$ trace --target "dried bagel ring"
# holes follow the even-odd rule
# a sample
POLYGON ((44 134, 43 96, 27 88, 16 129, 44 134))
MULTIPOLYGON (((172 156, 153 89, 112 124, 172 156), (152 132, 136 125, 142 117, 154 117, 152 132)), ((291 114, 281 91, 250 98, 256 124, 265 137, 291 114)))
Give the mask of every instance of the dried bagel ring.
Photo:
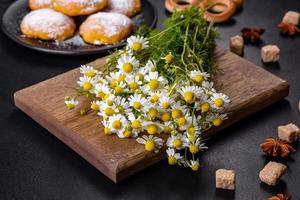
MULTIPOLYGON (((216 13, 220 13, 225 11, 227 7, 227 6, 221 3, 219 3, 215 5, 210 8, 209 10, 216 13)), ((243 0, 231 0, 236 4, 237 8, 241 7, 243 3, 243 0)))
POLYGON ((205 19, 210 22, 218 23, 226 21, 235 13, 237 5, 231 0, 211 0, 209 1, 203 1, 198 5, 203 9, 207 9, 204 15, 205 19), (222 12, 217 13, 213 12, 210 12, 209 9, 208 9, 211 4, 216 4, 216 5, 220 4, 226 6, 226 9, 222 12))
POLYGON ((192 6, 197 6, 199 1, 200 0, 165 0, 165 8, 170 12, 174 12, 172 11, 176 10, 180 11, 188 8, 192 6))

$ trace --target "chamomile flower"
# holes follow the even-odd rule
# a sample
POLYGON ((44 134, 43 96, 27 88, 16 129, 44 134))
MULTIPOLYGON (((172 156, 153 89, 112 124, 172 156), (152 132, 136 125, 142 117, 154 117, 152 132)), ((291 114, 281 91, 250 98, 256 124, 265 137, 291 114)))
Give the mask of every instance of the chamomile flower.
POLYGON ((164 61, 168 64, 172 62, 174 58, 173 54, 171 53, 173 52, 170 52, 163 57, 160 59, 166 60, 164 61))
POLYGON ((168 161, 169 165, 174 165, 178 163, 179 164, 182 162, 180 161, 184 158, 179 154, 181 153, 176 153, 174 149, 173 148, 169 148, 166 150, 168 157, 168 161))
POLYGON ((109 117, 114 115, 116 112, 116 110, 115 105, 109 104, 108 104, 105 102, 101 101, 99 105, 100 109, 101 108, 98 113, 98 115, 102 116, 105 119, 109 117))
POLYGON ((189 104, 194 103, 199 94, 200 90, 200 88, 196 86, 186 86, 181 88, 180 93, 185 101, 186 102, 189 104))
POLYGON ((143 135, 143 136, 136 139, 137 142, 141 144, 144 144, 144 147, 146 151, 148 151, 158 153, 159 149, 163 146, 163 141, 162 139, 152 135, 146 136, 148 135, 143 135))
POLYGON ((78 105, 79 102, 78 101, 74 99, 69 97, 65 97, 65 103, 67 107, 69 110, 74 109, 76 105, 78 105))
POLYGON ((186 129, 196 123, 195 117, 193 120, 193 117, 187 113, 187 114, 176 119, 176 122, 178 126, 179 130, 183 131, 186 130, 188 130, 186 129))
POLYGON ((103 119, 102 124, 104 127, 103 132, 104 130, 104 134, 108 135, 112 135, 113 133, 111 131, 110 125, 108 120, 104 120, 103 119))
POLYGON ((100 101, 92 101, 91 104, 90 108, 91 106, 91 108, 94 112, 98 112, 100 109, 100 101))
POLYGON ((113 90, 116 95, 117 95, 121 94, 125 92, 126 86, 125 82, 121 81, 122 82, 118 82, 114 88, 114 90, 113 90))
POLYGON ((178 150, 183 149, 184 147, 184 136, 182 134, 178 133, 177 135, 172 135, 168 138, 167 143, 166 143, 168 147, 174 148, 178 150))
POLYGON ((123 56, 133 56, 133 52, 132 49, 127 46, 123 49, 119 50, 118 51, 118 55, 123 56))
POLYGON ((118 59, 117 63, 117 67, 120 71, 121 72, 126 74, 131 73, 136 69, 139 67, 139 61, 134 58, 136 57, 130 56, 122 56, 118 59))
POLYGON ((115 88, 119 80, 120 75, 121 77, 121 72, 119 71, 115 72, 110 72, 109 75, 106 76, 107 81, 108 80, 110 87, 114 88, 114 86, 115 88))
POLYGON ((109 95, 110 93, 110 88, 105 84, 96 84, 92 93, 94 93, 98 99, 99 98, 103 99, 109 95))
POLYGON ((148 72, 150 73, 145 76, 145 80, 148 82, 147 85, 146 89, 149 90, 155 91, 162 87, 163 87, 166 82, 165 78, 164 78, 161 76, 159 76, 158 72, 148 72))
POLYGON ((134 50, 132 51, 138 52, 148 47, 148 43, 149 43, 148 39, 141 36, 132 36, 127 39, 127 46, 128 48, 134 50))
POLYGON ((149 72, 153 72, 157 71, 157 68, 154 62, 150 60, 148 60, 145 66, 145 69, 149 72))
POLYGON ((110 125, 109 127, 111 131, 112 132, 117 134, 120 138, 124 138, 123 132, 124 133, 126 126, 127 128, 128 123, 127 119, 122 115, 120 114, 116 114, 110 117, 109 118, 109 125, 110 125))
POLYGON ((166 121, 165 123, 164 121, 163 128, 163 132, 169 134, 174 130, 176 129, 176 128, 175 124, 171 121, 166 121))
POLYGON ((146 74, 149 73, 149 69, 148 69, 145 67, 141 67, 137 69, 135 76, 139 81, 143 81, 146 74))
POLYGON ((123 114, 127 113, 131 113, 132 111, 131 107, 130 107, 129 103, 125 98, 118 96, 114 98, 114 104, 116 108, 116 113, 123 114))
POLYGON ((221 125, 226 118, 227 120, 227 116, 228 115, 224 114, 215 113, 210 115, 207 117, 207 120, 213 124, 215 127, 216 125, 216 127, 221 125))
POLYGON ((179 101, 175 102, 175 103, 171 105, 172 111, 172 118, 174 119, 178 119, 180 117, 185 115, 187 111, 187 107, 184 105, 179 101))
POLYGON ((185 147, 189 148, 190 153, 195 154, 197 154, 200 150, 207 149, 207 148, 204 143, 201 143, 201 139, 199 138, 198 137, 195 141, 191 142, 191 141, 187 139, 185 143, 185 147))
POLYGON ((193 171, 198 171, 200 166, 198 158, 197 160, 190 160, 190 163, 189 161, 188 165, 193 171))
POLYGON ((218 109, 222 109, 227 106, 228 103, 230 102, 229 97, 224 94, 220 93, 216 93, 212 95, 211 100, 213 108, 218 109))
POLYGON ((81 86, 84 91, 89 91, 93 89, 94 85, 96 82, 97 81, 93 78, 85 76, 81 77, 80 77, 79 81, 77 83, 81 86))
POLYGON ((166 96, 162 96, 159 100, 159 105, 164 109, 169 109, 174 102, 174 99, 172 97, 168 96, 164 95, 166 96))
POLYGON ((150 121, 144 121, 143 124, 144 129, 146 130, 149 135, 152 135, 161 133, 163 130, 163 125, 158 122, 150 121))
POLYGON ((190 76, 192 80, 198 84, 201 84, 202 82, 207 80, 210 76, 208 73, 199 71, 197 70, 193 70, 192 72, 191 70, 190 76))
POLYGON ((142 95, 140 94, 135 94, 131 96, 130 96, 128 100, 129 100, 130 107, 131 105, 134 109, 139 111, 142 110, 143 107, 147 105, 147 101, 146 98, 142 97, 142 95))
POLYGON ((139 77, 132 74, 133 75, 127 75, 125 79, 126 83, 127 83, 130 90, 133 91, 137 91, 135 90, 139 89, 140 85, 142 85, 142 81, 139 80, 139 77))
POLYGON ((94 77, 98 74, 99 74, 101 73, 97 70, 96 70, 91 66, 86 65, 82 65, 80 68, 80 73, 84 75, 85 76, 93 78, 94 77))
POLYGON ((213 82, 205 81, 202 82, 202 87, 206 89, 207 90, 215 90, 213 89, 214 83, 213 82))
POLYGON ((143 129, 143 121, 139 115, 139 117, 135 117, 133 113, 129 113, 128 118, 131 123, 131 128, 132 126, 133 131, 138 133, 142 131, 143 129))

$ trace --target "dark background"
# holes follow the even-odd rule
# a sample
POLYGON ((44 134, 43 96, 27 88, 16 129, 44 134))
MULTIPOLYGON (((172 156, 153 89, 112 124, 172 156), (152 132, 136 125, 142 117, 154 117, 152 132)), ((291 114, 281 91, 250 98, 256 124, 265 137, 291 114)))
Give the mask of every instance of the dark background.
MULTIPOLYGON (((248 200, 265 199, 275 193, 290 193, 294 199, 300 199, 300 152, 296 153, 289 158, 281 162, 288 163, 288 171, 277 187, 268 187, 260 182, 258 174, 267 161, 260 150, 259 145, 265 138, 277 136, 277 125, 293 122, 300 126, 298 104, 300 97, 300 53, 300 37, 294 39, 282 37, 279 33, 277 26, 286 11, 291 10, 300 11, 300 0, 246 0, 242 9, 228 22, 217 27, 222 35, 218 41, 218 45, 228 48, 228 38, 238 33, 243 26, 258 26, 267 29, 262 40, 267 44, 277 44, 281 50, 281 58, 279 64, 264 66, 260 61, 260 46, 246 46, 244 57, 267 70, 288 81, 291 86, 290 94, 287 99, 276 104, 219 133, 208 142, 209 150, 204 153, 201 158, 202 167, 198 173, 194 173, 190 170, 177 167, 172 167, 163 161, 118 184, 113 183, 87 162, 14 106, 13 99, 13 93, 18 90, 57 75, 91 61, 101 56, 72 57, 48 55, 33 51, 20 46, 11 41, 1 32, 0 37, 0 179, 0 199, 146 199, 229 199, 248 200), (235 169, 237 176, 236 192, 219 191, 215 189, 215 171, 219 168, 235 169)), ((167 16, 162 0, 152 0, 158 9, 159 15, 158 27, 162 29, 161 22, 167 16)), ((1 0, 0 8, 2 13, 14 1, 10 0, 1 0)), ((300 151, 299 144, 295 148, 300 151)))

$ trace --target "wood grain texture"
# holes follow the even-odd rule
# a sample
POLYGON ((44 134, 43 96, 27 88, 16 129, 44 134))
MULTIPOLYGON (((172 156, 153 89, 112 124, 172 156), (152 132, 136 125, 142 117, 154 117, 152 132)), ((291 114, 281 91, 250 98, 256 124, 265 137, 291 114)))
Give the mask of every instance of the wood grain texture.
MULTIPOLYGON (((157 154, 145 152, 143 146, 139 144, 133 139, 120 139, 116 136, 107 136, 103 134, 103 128, 101 124, 101 120, 94 112, 84 116, 79 116, 80 105, 73 110, 67 110, 63 101, 65 96, 72 93, 65 87, 75 85, 79 75, 79 70, 78 68, 16 92, 14 97, 16 106, 19 108, 84 158, 114 182, 118 182, 135 173, 159 161, 165 157, 165 152, 161 151, 157 154)), ((215 54, 215 59, 222 71, 215 79, 216 88, 220 91, 228 95, 232 101, 228 109, 229 113, 229 119, 225 121, 221 127, 213 129, 203 134, 206 138, 220 130, 282 99, 288 95, 289 91, 289 86, 287 82, 258 67, 242 58, 222 49, 217 48, 215 54)), ((103 58, 89 64, 99 68, 104 62, 103 58)))

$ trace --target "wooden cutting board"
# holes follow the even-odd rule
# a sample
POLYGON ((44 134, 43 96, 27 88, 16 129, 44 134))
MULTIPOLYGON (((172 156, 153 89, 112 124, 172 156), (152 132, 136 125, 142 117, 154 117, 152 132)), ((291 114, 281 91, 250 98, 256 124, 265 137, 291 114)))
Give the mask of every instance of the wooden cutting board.
MULTIPOLYGON (((165 151, 161 151, 157 154, 153 153, 145 152, 143 145, 138 144, 134 139, 120 139, 116 136, 107 136, 103 134, 103 127, 100 122, 100 117, 93 113, 83 116, 79 115, 80 105, 73 110, 67 110, 64 104, 64 97, 72 93, 66 87, 75 85, 79 75, 79 70, 78 68, 16 92, 14 98, 16 106, 19 108, 84 158, 113 181, 117 182, 159 161, 165 157, 165 151)), ((215 79, 216 88, 220 91, 228 95, 232 101, 229 108, 229 119, 225 121, 223 125, 208 132, 204 133, 205 138, 214 133, 282 99, 288 95, 289 91, 289 86, 287 82, 277 77, 257 66, 242 58, 222 49, 217 48, 215 54, 215 59, 222 71, 215 79)), ((89 64, 96 67, 101 67, 104 62, 104 57, 89 64)))

